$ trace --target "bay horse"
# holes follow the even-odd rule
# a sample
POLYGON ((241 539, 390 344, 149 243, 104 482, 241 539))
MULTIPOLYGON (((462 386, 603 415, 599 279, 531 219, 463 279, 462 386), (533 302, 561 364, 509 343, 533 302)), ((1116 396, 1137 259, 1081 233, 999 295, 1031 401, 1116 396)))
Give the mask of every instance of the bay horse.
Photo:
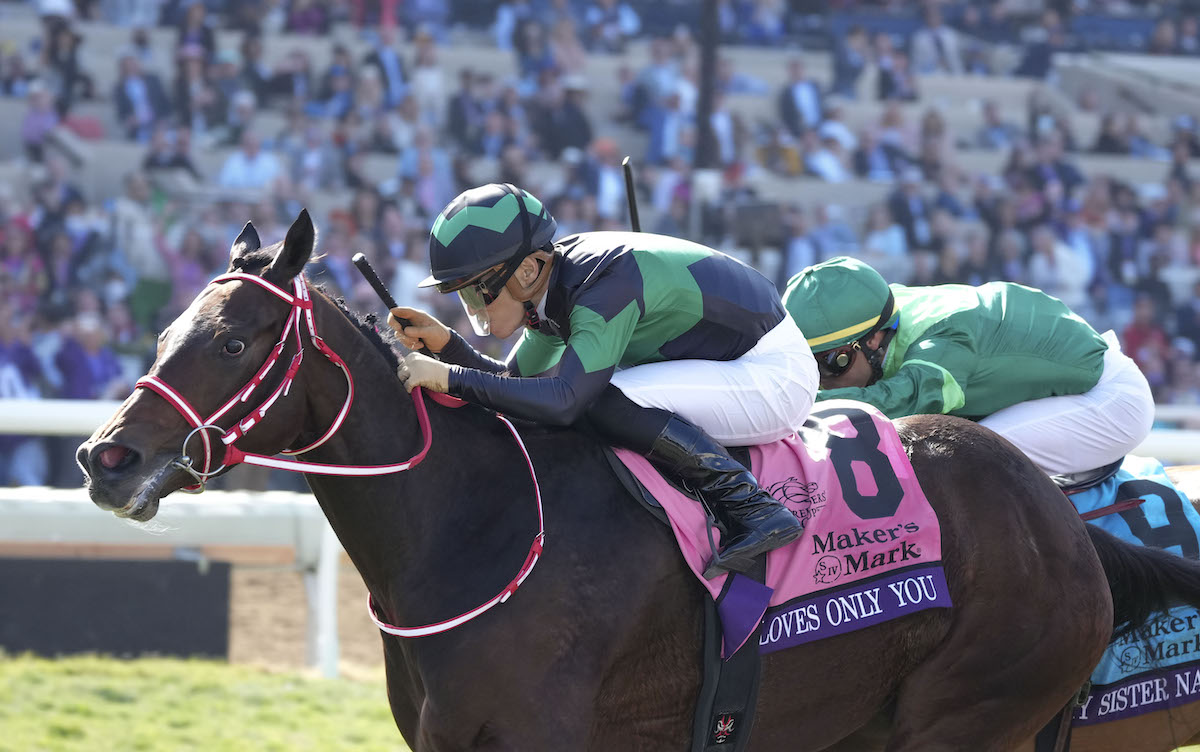
MULTIPOLYGON (((610 471, 600 445, 578 431, 509 425, 481 407, 446 408, 406 394, 395 375, 396 355, 374 330, 319 290, 309 293, 302 273, 317 240, 312 222, 303 211, 280 242, 264 248, 251 224, 234 241, 228 272, 210 283, 162 334, 149 376, 77 452, 94 503, 125 518, 149 521, 170 492, 198 485, 240 459, 301 447, 312 464, 407 467, 406 472, 369 476, 306 475, 309 485, 364 582, 380 617, 400 626, 439 623, 489 600, 502 588, 513 597, 455 628, 422 637, 383 636, 388 700, 399 731, 415 752, 471 750, 688 750, 700 677, 702 591, 686 567, 670 532, 633 502, 610 471), (222 433, 244 435, 228 445, 194 426, 221 413, 222 433), (262 365, 291 362, 285 374, 262 365)), ((1010 444, 974 423, 946 416, 916 416, 895 422, 921 484, 940 519, 944 567, 955 607, 926 611, 765 656, 751 751, 861 749, 857 735, 885 723, 887 751, 1016 750, 1057 714, 1087 679, 1115 628, 1142 625, 1153 610, 1175 602, 1200 603, 1200 566, 1163 552, 1131 546, 1083 523, 1052 482, 1010 444)))

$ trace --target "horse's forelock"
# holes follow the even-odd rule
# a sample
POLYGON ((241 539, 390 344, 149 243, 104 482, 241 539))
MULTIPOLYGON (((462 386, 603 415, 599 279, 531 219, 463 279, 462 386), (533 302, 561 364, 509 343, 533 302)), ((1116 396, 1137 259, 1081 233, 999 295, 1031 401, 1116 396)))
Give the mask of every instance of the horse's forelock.
POLYGON ((241 272, 261 276, 278 252, 282 245, 282 240, 264 248, 239 254, 231 258, 228 272, 241 272))

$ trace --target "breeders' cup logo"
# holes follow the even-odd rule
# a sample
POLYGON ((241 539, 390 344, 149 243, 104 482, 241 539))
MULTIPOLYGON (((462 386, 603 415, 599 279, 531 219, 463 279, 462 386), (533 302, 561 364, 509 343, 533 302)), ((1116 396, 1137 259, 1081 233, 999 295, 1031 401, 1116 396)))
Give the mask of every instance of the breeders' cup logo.
POLYGON ((1118 663, 1122 669, 1129 671, 1150 666, 1146 650, 1140 645, 1128 645, 1119 651, 1115 656, 1118 663))
POLYGON ((734 734, 735 726, 735 720, 733 716, 727 714, 717 718, 713 734, 714 741, 718 744, 724 744, 734 734))
POLYGON ((804 483, 794 476, 777 483, 766 489, 772 497, 784 503, 795 515, 804 525, 819 512, 826 502, 826 492, 820 491, 817 483, 804 483))
POLYGON ((833 584, 842 574, 842 561, 838 557, 827 555, 822 557, 817 561, 814 573, 815 584, 833 584))

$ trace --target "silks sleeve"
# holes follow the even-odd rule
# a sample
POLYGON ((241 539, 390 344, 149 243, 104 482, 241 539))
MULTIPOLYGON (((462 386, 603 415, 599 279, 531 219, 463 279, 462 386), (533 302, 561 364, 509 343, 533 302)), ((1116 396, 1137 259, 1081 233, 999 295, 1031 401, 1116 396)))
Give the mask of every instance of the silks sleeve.
POLYGON ((450 367, 449 393, 514 417, 551 425, 566 426, 578 420, 606 386, 624 354, 640 316, 640 307, 632 301, 615 316, 607 318, 584 305, 577 305, 570 313, 570 334, 564 342, 539 332, 527 332, 509 357, 510 373, 535 375, 512 376, 457 366, 450 367))
POLYGON ((903 355, 903 361, 897 372, 866 387, 849 387, 819 391, 817 400, 846 399, 866 402, 876 407, 891 419, 917 414, 946 414, 961 409, 965 404, 965 390, 975 352, 965 339, 953 337, 937 337, 918 341, 912 344, 903 355))

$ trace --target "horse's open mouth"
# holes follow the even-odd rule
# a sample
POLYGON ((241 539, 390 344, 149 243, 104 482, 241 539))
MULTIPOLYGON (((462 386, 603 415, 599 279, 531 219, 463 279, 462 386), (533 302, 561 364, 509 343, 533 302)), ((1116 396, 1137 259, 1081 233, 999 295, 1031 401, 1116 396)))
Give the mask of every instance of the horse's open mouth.
POLYGON ((126 506, 112 511, 116 516, 142 522, 152 519, 157 513, 160 499, 172 492, 187 485, 187 476, 180 472, 173 463, 168 463, 148 478, 135 493, 126 506))

